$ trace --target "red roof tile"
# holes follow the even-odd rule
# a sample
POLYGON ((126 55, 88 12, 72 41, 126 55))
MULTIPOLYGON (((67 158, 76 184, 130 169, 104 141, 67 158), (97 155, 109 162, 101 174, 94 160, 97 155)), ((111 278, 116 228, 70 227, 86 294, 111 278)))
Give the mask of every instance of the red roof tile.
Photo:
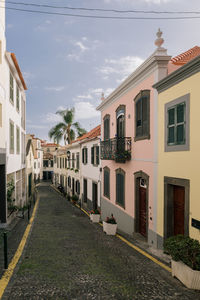
POLYGON ((86 139, 91 139, 97 137, 101 134, 101 125, 99 125, 87 133, 73 141, 73 143, 86 139))
POLYGON ((173 64, 178 65, 183 65, 185 64, 196 57, 200 55, 200 47, 198 46, 196 46, 192 48, 183 53, 182 53, 177 56, 172 58, 171 61, 173 64))

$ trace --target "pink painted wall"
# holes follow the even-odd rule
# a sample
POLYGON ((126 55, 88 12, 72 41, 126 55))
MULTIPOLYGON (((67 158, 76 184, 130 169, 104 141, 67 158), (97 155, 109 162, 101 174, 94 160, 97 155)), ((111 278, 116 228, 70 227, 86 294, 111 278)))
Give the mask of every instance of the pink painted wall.
MULTIPOLYGON (((153 73, 149 78, 146 79, 142 82, 136 87, 131 89, 127 93, 122 96, 102 112, 102 124, 103 126, 103 119, 106 114, 110 114, 110 138, 115 137, 116 131, 116 112, 115 112, 119 105, 126 105, 125 128, 125 137, 132 137, 132 160, 125 163, 126 164, 121 163, 121 164, 111 160, 102 160, 102 165, 103 169, 106 166, 110 168, 110 199, 107 200, 111 202, 124 211, 124 209, 119 206, 115 204, 116 196, 115 170, 119 168, 123 169, 126 173, 125 181, 125 212, 131 216, 135 218, 135 198, 134 173, 141 170, 149 175, 149 206, 153 211, 153 187, 154 165, 153 161, 154 157, 154 94, 155 92, 152 86, 155 82, 155 77, 153 73), (141 90, 145 90, 150 89, 150 136, 151 136, 150 140, 145 140, 134 142, 135 130, 135 120, 134 99, 141 90), (127 117, 130 113, 130 118, 127 117)), ((150 220, 151 210, 149 212, 149 228, 152 229, 153 223, 154 220, 150 220)), ((104 133, 103 131, 105 129, 102 127, 102 138, 104 133)))

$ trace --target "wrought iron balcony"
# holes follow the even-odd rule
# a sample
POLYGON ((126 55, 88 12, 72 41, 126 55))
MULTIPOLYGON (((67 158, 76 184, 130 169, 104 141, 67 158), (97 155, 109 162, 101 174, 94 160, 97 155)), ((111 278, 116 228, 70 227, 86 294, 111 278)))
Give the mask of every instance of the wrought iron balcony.
POLYGON ((114 160, 117 162, 124 162, 131 159, 131 138, 129 137, 116 138, 118 137, 103 141, 101 141, 101 159, 104 160, 114 160))

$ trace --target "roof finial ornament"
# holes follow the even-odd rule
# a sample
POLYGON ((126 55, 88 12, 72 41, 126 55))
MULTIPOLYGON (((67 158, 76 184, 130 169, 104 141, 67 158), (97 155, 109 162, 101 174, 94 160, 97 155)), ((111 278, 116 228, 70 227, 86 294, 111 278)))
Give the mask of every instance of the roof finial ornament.
POLYGON ((160 36, 162 36, 162 31, 160 29, 159 27, 157 34, 156 32, 157 38, 155 41, 155 45, 159 48, 161 48, 162 44, 164 43, 164 39, 160 36))
POLYGON ((104 99, 105 101, 104 93, 105 92, 102 92, 101 97, 102 102, 104 99))

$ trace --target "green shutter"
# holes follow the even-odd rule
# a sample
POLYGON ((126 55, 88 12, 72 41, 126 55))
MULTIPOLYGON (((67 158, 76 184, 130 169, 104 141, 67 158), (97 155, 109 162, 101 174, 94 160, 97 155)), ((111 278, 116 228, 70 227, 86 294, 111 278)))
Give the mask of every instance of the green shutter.
POLYGON ((147 97, 143 97, 142 100, 142 135, 147 135, 148 133, 148 99, 147 97))
POLYGON ((105 169, 104 170, 104 195, 109 198, 110 196, 110 174, 109 170, 105 169))
POLYGON ((185 105, 183 103, 179 105, 177 105, 177 123, 185 122, 184 121, 184 109, 185 105))
POLYGON ((94 164, 94 147, 91 147, 91 164, 94 164))
POLYGON ((173 109, 169 109, 168 112, 168 125, 172 125, 175 124, 175 108, 171 108, 173 109))
POLYGON ((88 162, 88 149, 86 147, 85 150, 86 159, 85 163, 87 164, 88 162))
POLYGON ((136 104, 136 115, 135 113, 136 117, 136 136, 141 136, 142 134, 142 98, 138 100, 136 104))
POLYGON ((84 163, 84 149, 82 149, 82 163, 84 163))
POLYGON ((124 175, 120 173, 117 173, 116 176, 116 202, 121 205, 124 206, 124 175))
POLYGON ((184 143, 184 125, 177 125, 177 138, 176 136, 177 140, 177 144, 181 144, 184 143))
POLYGON ((99 146, 96 146, 96 165, 99 165, 99 146))

